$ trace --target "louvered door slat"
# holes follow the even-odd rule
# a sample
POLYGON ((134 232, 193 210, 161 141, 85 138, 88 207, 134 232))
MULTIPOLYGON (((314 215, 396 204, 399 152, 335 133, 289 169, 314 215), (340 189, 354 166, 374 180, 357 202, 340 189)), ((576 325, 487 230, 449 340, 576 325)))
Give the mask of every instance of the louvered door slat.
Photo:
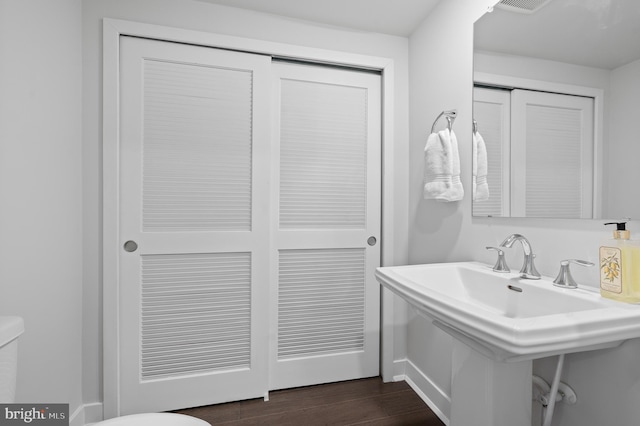
POLYGON ((251 274, 251 261, 249 252, 232 254, 186 255, 142 255, 141 344, 141 375, 143 380, 231 368, 247 368, 250 363, 251 274), (206 284, 193 289, 190 277, 194 274, 207 279, 206 284), (171 271, 172 282, 161 281, 158 285, 158 276, 166 276, 167 269, 171 271), (228 261, 234 264, 235 273, 231 274, 227 269, 228 261), (220 297, 221 291, 226 297, 220 297))
POLYGON ((364 249, 326 249, 324 250, 285 250, 280 252, 279 270, 278 315, 278 358, 283 359, 293 356, 310 355, 342 351, 346 348, 353 350, 362 350, 364 338, 365 266, 364 249), (342 279, 342 275, 334 273, 335 263, 347 264, 342 268, 346 274, 358 278, 349 280, 342 279))
POLYGON ((581 144, 581 111, 534 105, 528 105, 526 109, 527 119, 526 169, 527 173, 526 184, 526 217, 562 217, 573 218, 581 216, 582 201, 581 144), (548 152, 554 153, 551 157, 548 152))
POLYGON ((362 88, 286 79, 281 82, 280 188, 280 227, 284 229, 300 228, 307 229, 363 228, 366 224, 367 144, 367 91, 362 88))
POLYGON ((174 231, 249 230, 251 225, 251 166, 252 72, 206 66, 148 60, 145 64, 144 108, 143 211, 143 226, 146 231, 174 231))

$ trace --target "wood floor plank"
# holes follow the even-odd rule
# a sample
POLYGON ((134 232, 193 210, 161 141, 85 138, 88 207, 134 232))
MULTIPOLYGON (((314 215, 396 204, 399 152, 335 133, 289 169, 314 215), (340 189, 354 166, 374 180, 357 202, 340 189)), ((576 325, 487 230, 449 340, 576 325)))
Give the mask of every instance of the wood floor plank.
POLYGON ((419 411, 414 411, 400 415, 380 419, 373 421, 366 421, 343 426, 444 426, 443 422, 430 410, 417 410, 419 411))
POLYGON ((346 426, 355 425, 390 426, 410 426, 414 425, 431 426, 440 426, 444 425, 412 389, 405 382, 383 383, 380 377, 270 392, 270 400, 266 402, 261 399, 256 399, 175 411, 200 418, 216 426, 250 426, 265 425, 294 426, 305 425, 309 426, 332 425, 346 426))

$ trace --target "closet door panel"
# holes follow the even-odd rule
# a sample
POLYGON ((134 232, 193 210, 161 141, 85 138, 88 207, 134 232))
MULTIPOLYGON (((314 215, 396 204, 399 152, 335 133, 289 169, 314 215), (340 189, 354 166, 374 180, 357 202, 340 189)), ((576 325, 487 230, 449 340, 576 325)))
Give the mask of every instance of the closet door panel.
POLYGON ((119 414, 167 410, 263 396, 267 393, 267 358, 268 286, 262 278, 268 276, 269 192, 268 138, 269 130, 269 58, 201 47, 125 37, 121 39, 120 219, 119 302, 119 414))
POLYGON ((272 315, 272 334, 278 337, 271 342, 270 388, 277 389, 378 375, 379 327, 379 287, 373 275, 380 258, 379 246, 381 194, 380 181, 380 76, 374 74, 300 65, 274 63, 275 163, 274 181, 276 229, 274 233, 272 306, 276 307, 272 315), (371 246, 366 243, 369 237, 373 237, 371 246))

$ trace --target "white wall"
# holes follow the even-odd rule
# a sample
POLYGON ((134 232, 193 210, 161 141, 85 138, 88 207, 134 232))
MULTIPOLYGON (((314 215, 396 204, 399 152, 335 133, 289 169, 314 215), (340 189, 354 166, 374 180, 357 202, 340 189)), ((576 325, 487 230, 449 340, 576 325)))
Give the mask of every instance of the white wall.
POLYGON ((81 405, 82 345, 82 264, 81 119, 81 0, 0 0, 0 143, 0 315, 16 315, 24 317, 26 330, 19 342, 19 366, 16 398, 18 402, 70 403, 71 414, 81 405))
MULTIPOLYGON (((408 40, 404 38, 340 29, 249 11, 187 0, 83 0, 83 117, 84 127, 83 136, 85 144, 83 153, 84 201, 84 247, 85 251, 84 278, 86 282, 84 302, 84 320, 86 325, 84 333, 84 381, 85 403, 102 401, 102 374, 101 293, 102 289, 101 240, 102 217, 101 186, 102 145, 101 138, 101 93, 102 17, 114 18, 235 36, 390 58, 395 61, 395 91, 394 110, 395 120, 394 195, 396 202, 394 214, 394 241, 382 241, 395 247, 395 264, 407 263, 407 234, 406 207, 408 203, 408 171, 406 165, 408 154, 408 40)), ((397 302, 396 356, 403 358, 406 345, 404 338, 405 311, 403 302, 397 302)))
MULTIPOLYGON (((469 232, 471 205, 469 196, 471 163, 472 83, 472 62, 473 52, 471 23, 491 1, 463 0, 442 0, 423 23, 410 37, 410 189, 409 218, 410 227, 409 254, 410 263, 446 262, 472 259, 475 249, 489 244, 474 244, 469 232), (449 109, 458 109, 458 114, 453 128, 458 138, 463 184, 467 192, 463 202, 444 203, 422 199, 423 165, 423 152, 425 143, 433 122, 440 112, 449 109)), ((449 406, 451 366, 451 338, 419 317, 413 315, 408 324, 408 360, 417 370, 415 375, 409 367, 408 376, 421 386, 425 395, 438 405, 438 410, 446 417, 450 416, 449 406)))
MULTIPOLYGON (((518 232, 528 237, 537 255, 536 264, 542 274, 554 277, 558 270, 559 261, 566 258, 586 259, 597 263, 599 241, 610 234, 599 221, 547 219, 475 218, 471 216, 471 198, 467 190, 471 187, 471 148, 473 23, 494 0, 443 0, 410 38, 410 195, 409 212, 410 234, 410 263, 428 263, 445 261, 474 260, 490 264, 494 263, 494 254, 486 251, 485 246, 498 244, 509 234, 518 232), (421 199, 423 148, 432 122, 440 111, 456 107, 459 114, 454 126, 460 147, 463 184, 468 193, 462 202, 444 203, 421 199)), ((553 424, 567 426, 610 424, 634 425, 640 416, 640 370, 636 367, 639 342, 632 341, 617 349, 567 356, 563 380, 573 386, 578 395, 579 403, 573 406, 558 406, 553 424)), ((446 397, 449 393, 450 349, 447 337, 418 316, 411 316, 408 327, 408 359, 426 377, 421 377, 427 392, 442 400, 442 411, 447 414, 446 397)), ((597 286, 597 269, 574 268, 573 274, 578 282, 597 286)), ((535 363, 534 370, 550 381, 555 359, 545 359, 535 363)), ((516 269, 521 263, 522 251, 517 248, 508 253, 507 261, 516 269)), ((633 221, 628 228, 640 233, 640 223, 633 221)))

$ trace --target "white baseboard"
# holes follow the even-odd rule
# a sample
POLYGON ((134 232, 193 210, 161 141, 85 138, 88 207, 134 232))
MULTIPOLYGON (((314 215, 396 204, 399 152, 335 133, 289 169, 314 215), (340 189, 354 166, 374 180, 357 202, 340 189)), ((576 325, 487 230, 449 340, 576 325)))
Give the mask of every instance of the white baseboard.
POLYGON ((74 412, 70 414, 69 421, 69 426, 84 426, 84 406, 79 406, 74 412))
POLYGON ((440 419, 444 424, 448 426, 450 423, 449 419, 451 410, 451 401, 450 396, 441 389, 409 360, 406 360, 404 369, 405 373, 404 379, 440 419))
POLYGON ((95 423, 103 420, 103 403, 99 402, 94 402, 96 403, 84 404, 85 411, 84 409, 85 415, 85 425, 95 423))
POLYGON ((103 404, 97 402, 95 403, 85 404, 77 408, 70 416, 69 422, 69 426, 85 426, 93 424, 103 420, 103 404))
POLYGON ((406 358, 405 359, 395 360, 394 360, 393 364, 392 373, 393 381, 403 381, 405 378, 405 370, 407 361, 406 358))

